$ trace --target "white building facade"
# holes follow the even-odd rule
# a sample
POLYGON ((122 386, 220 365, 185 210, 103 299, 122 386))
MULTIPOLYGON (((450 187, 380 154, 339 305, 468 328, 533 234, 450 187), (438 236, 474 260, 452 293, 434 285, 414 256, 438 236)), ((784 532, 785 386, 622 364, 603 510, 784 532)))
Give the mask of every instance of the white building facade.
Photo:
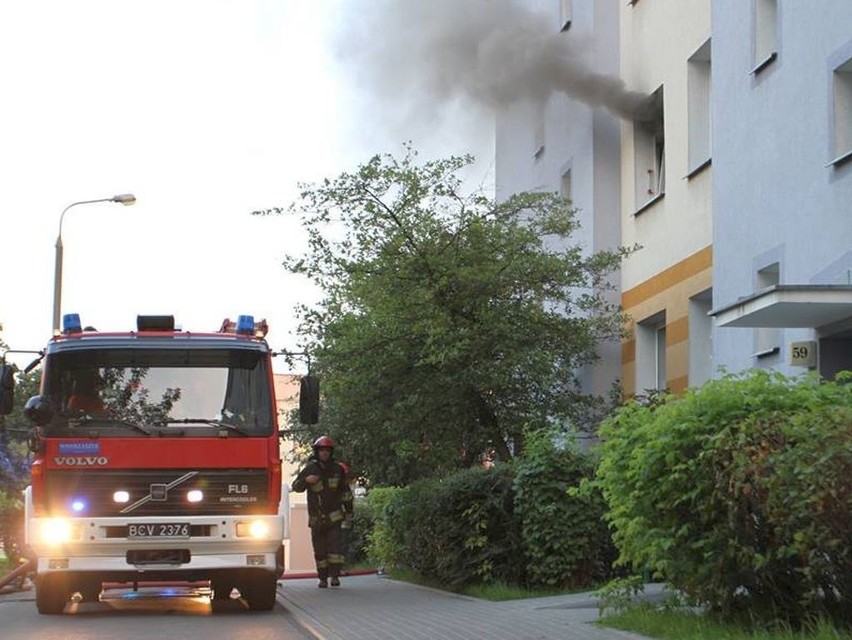
POLYGON ((715 360, 731 371, 753 368, 777 369, 792 375, 812 368, 827 378, 852 367, 852 1, 824 0, 818 6, 793 0, 716 0, 713 4, 714 53, 713 82, 714 228, 715 360))
POLYGON ((523 190, 562 191, 580 210, 581 236, 576 238, 592 251, 620 245, 642 247, 622 263, 620 301, 631 320, 619 349, 602 346, 603 364, 588 374, 587 390, 600 394, 617 378, 627 396, 663 388, 678 393, 728 372, 762 368, 793 374, 811 369, 828 378, 852 367, 852 1, 824 0, 818 6, 794 0, 540 0, 553 14, 554 29, 571 20, 562 37, 583 37, 595 71, 620 77, 628 89, 647 95, 646 104, 631 118, 619 118, 563 96, 552 97, 544 107, 519 104, 498 115, 496 139, 497 195, 501 198, 523 190))
MULTIPOLYGON (((593 108, 562 93, 554 93, 545 104, 518 102, 496 114, 496 142, 495 146, 496 192, 498 200, 523 191, 556 192, 570 199, 577 209, 581 228, 573 240, 591 252, 614 249, 621 244, 618 195, 620 146, 618 119, 607 111, 593 108)), ((588 53, 582 64, 593 72, 617 77, 619 61, 618 38, 618 0, 548 0, 537 3, 548 12, 554 32, 566 39, 581 39, 588 53)), ((599 345, 600 363, 586 368, 582 375, 584 391, 604 395, 620 374, 620 346, 616 341, 599 345)))

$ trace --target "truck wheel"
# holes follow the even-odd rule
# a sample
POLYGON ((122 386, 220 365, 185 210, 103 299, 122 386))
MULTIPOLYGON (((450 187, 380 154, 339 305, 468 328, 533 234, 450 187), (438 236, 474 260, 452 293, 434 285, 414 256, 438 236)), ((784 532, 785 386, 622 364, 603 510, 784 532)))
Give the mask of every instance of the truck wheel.
POLYGON ((59 574, 44 574, 36 577, 36 605, 39 613, 51 615, 62 614, 71 594, 71 590, 68 582, 66 576, 59 574))
POLYGON ((219 577, 211 579, 211 588, 213 591, 213 600, 226 601, 230 599, 230 595, 233 588, 234 579, 228 578, 219 577))
POLYGON ((248 605, 250 610, 257 611, 270 611, 274 606, 276 601, 277 573, 264 570, 258 570, 245 576, 245 584, 238 587, 243 598, 248 605))
POLYGON ((101 581, 99 579, 83 578, 75 581, 71 591, 78 591, 82 597, 83 602, 99 602, 102 585, 101 581))

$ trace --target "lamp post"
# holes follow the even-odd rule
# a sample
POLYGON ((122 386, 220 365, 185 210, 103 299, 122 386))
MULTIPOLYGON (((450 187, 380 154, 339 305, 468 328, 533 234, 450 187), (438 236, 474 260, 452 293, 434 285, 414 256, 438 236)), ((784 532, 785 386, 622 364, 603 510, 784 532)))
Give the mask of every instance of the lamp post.
POLYGON ((115 202, 127 206, 134 204, 137 198, 132 194, 120 194, 109 198, 105 198, 80 201, 72 203, 63 209, 60 217, 58 234, 55 247, 55 264, 54 287, 53 316, 53 333, 59 332, 60 326, 60 310, 61 300, 62 278, 63 247, 62 242, 62 225, 66 212, 73 207, 80 205, 107 202, 115 202))

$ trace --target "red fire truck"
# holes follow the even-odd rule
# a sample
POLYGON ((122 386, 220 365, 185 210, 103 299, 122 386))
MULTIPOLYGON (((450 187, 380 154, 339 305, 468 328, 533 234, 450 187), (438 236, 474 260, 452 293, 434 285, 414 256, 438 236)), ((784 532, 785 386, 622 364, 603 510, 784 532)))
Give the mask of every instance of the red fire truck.
MULTIPOLYGON (((283 568, 283 541, 288 535, 286 493, 283 489, 270 348, 265 340, 266 324, 246 315, 223 323, 219 332, 197 333, 176 329, 173 316, 138 316, 136 331, 109 334, 82 327, 77 314, 64 316, 63 331, 46 346, 40 394, 28 400, 25 412, 34 423, 30 445, 33 452, 32 481, 25 494, 27 543, 37 557, 36 602, 39 613, 61 614, 69 600, 98 601, 104 582, 137 584, 152 581, 208 581, 214 598, 228 599, 236 588, 251 610, 269 610, 274 606, 277 580, 283 568)), ((317 379, 305 376, 299 389, 302 422, 315 423, 319 412, 317 379)))

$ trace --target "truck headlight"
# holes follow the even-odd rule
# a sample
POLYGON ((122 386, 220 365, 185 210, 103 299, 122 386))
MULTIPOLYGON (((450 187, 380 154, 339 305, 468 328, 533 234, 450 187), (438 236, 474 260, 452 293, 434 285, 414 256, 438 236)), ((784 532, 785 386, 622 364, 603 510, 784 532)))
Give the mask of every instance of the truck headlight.
POLYGON ((76 537, 74 528, 71 522, 62 518, 53 518, 40 521, 40 537, 43 542, 52 545, 59 545, 70 541, 76 537))
POLYGON ((251 537, 257 539, 261 539, 268 538, 269 534, 269 527, 268 523, 262 520, 256 520, 249 522, 241 522, 237 523, 236 528, 237 536, 242 537, 251 537))

